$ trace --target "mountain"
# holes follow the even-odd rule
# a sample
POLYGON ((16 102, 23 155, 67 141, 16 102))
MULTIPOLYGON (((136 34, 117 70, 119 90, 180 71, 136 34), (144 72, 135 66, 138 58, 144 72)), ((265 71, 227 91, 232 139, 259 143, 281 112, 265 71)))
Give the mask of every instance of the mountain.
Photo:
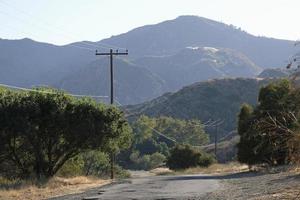
POLYGON ((99 41, 98 44, 107 44, 129 48, 132 57, 136 58, 145 56, 146 55, 158 56, 165 55, 171 55, 188 46, 200 46, 226 48, 233 49, 241 52, 254 61, 255 64, 264 68, 276 67, 284 65, 284 61, 292 54, 294 49, 292 41, 282 40, 264 37, 256 37, 241 30, 232 25, 229 25, 201 17, 193 16, 181 16, 173 20, 170 20, 157 24, 140 27, 123 34, 99 41))
MULTIPOLYGON (((149 100, 159 96, 168 91, 175 91, 187 85, 204 80, 226 77, 254 77, 262 70, 245 56, 237 51, 226 49, 218 49, 210 47, 205 47, 201 48, 186 48, 172 56, 152 57, 145 57, 132 61, 126 61, 119 58, 116 59, 115 67, 116 93, 119 100, 122 104, 134 104, 149 100)), ((107 57, 92 63, 73 73, 64 77, 57 86, 58 87, 73 93, 94 95, 101 94, 109 95, 109 81, 108 77, 109 73, 108 68, 109 65, 107 57)))
POLYGON ((280 68, 276 68, 274 69, 266 69, 261 72, 258 76, 260 78, 282 78, 287 77, 292 73, 286 69, 280 68))
MULTIPOLYGON (((133 119, 141 115, 145 115, 153 117, 162 116, 170 116, 175 118, 188 119, 198 119, 204 122, 221 120, 224 122, 220 126, 220 136, 227 134, 236 128, 237 120, 237 115, 242 104, 247 103, 254 105, 257 103, 258 93, 261 86, 266 84, 272 80, 270 79, 237 78, 231 79, 228 78, 224 79, 217 79, 198 83, 185 87, 177 92, 173 93, 168 93, 153 100, 142 104, 124 107, 129 117, 133 119)), ((214 133, 215 129, 208 129, 207 133, 214 133)))
MULTIPOLYGON (((160 95, 166 91, 164 81, 159 78, 146 69, 124 60, 120 59, 114 59, 115 69, 114 67, 115 75, 114 79, 116 100, 124 104, 131 104, 140 103, 160 95)), ((99 95, 109 96, 110 92, 109 65, 109 59, 104 58, 95 61, 75 72, 67 76, 58 83, 57 87, 61 88, 70 92, 78 94, 99 95)))
POLYGON ((146 68, 157 75, 166 82, 169 91, 174 91, 180 89, 184 86, 197 82, 216 78, 229 77, 256 77, 262 69, 256 65, 248 58, 240 52, 234 50, 228 49, 209 47, 187 47, 173 55, 167 56, 148 56, 137 59, 134 62, 146 68))
POLYGON ((50 44, 38 42, 29 39, 13 40, 6 40, 0 39, 0 82, 3 83, 16 85, 25 87, 29 87, 33 85, 39 85, 43 84, 47 85, 56 83, 67 74, 85 65, 95 59, 94 53, 82 49, 76 48, 72 45, 62 46, 58 46, 50 44))
POLYGON ((97 70, 92 67, 98 58, 93 51, 97 46, 110 45, 125 47, 129 48, 129 56, 130 64, 125 64, 119 60, 121 69, 116 69, 116 77, 122 80, 122 87, 116 88, 122 104, 129 104, 138 103, 151 99, 169 91, 175 91, 189 84, 214 78, 235 77, 254 77, 264 68, 268 66, 279 66, 292 52, 293 46, 291 41, 279 40, 253 36, 232 26, 204 18, 192 16, 184 16, 158 24, 140 27, 129 32, 97 42, 78 42, 67 45, 61 46, 38 42, 29 39, 15 40, 6 40, 0 39, 0 83, 28 87, 40 85, 47 85, 59 87, 74 92, 79 92, 83 94, 90 94, 101 95, 107 92, 107 77, 102 74, 98 81, 95 76, 97 70), (129 72, 117 71, 125 69, 129 72))

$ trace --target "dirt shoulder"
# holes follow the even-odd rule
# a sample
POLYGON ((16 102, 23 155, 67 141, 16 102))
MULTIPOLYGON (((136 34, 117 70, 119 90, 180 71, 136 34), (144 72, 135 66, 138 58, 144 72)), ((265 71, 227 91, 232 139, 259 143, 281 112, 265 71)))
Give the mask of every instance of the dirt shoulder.
POLYGON ((222 189, 211 193, 206 194, 201 200, 245 200, 243 199, 252 200, 282 200, 289 199, 296 200, 300 199, 300 174, 298 170, 275 171, 277 170, 269 172, 244 172, 227 175, 213 176, 216 178, 221 180, 222 189))
POLYGON ((68 178, 70 179, 55 177, 46 184, 45 186, 39 187, 31 185, 25 185, 20 187, 22 188, 5 190, 5 189, 0 190, 0 200, 35 200, 46 199, 52 197, 60 196, 70 194, 80 193, 93 188, 103 186, 112 182, 109 180, 95 179, 97 178, 82 177, 68 178))

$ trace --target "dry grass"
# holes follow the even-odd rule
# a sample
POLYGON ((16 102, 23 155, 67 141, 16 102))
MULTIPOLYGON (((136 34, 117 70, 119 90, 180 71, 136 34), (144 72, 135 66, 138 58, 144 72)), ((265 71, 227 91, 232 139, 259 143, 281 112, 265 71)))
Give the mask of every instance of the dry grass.
POLYGON ((207 167, 200 167, 190 168, 183 170, 179 170, 175 171, 171 170, 168 168, 158 168, 150 171, 150 172, 155 174, 156 175, 172 175, 191 174, 219 174, 234 173, 239 172, 248 171, 249 169, 248 165, 241 164, 237 162, 230 162, 232 163, 222 164, 214 164, 206 168, 207 167))
POLYGON ((69 194, 80 193, 88 189, 101 186, 111 182, 108 180, 103 180, 89 177, 85 177, 65 178, 56 177, 51 179, 47 184, 41 187, 35 186, 31 184, 26 184, 22 186, 18 189, 0 190, 0 200, 38 200, 58 196, 69 194))
POLYGON ((157 168, 150 171, 150 173, 152 173, 156 175, 171 175, 176 173, 168 168, 160 167, 162 168, 157 168))
POLYGON ((241 164, 237 162, 230 162, 232 163, 222 164, 214 164, 206 168, 205 167, 201 167, 191 168, 184 170, 183 171, 184 174, 195 174, 199 173, 208 174, 219 174, 234 173, 239 172, 248 171, 249 169, 248 165, 241 164))

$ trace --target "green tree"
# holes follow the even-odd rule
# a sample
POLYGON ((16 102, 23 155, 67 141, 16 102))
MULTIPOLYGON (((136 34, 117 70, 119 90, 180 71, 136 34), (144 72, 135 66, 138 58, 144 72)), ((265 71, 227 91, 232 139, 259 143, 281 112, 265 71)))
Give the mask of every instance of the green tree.
POLYGON ((171 169, 184 169, 192 167, 202 166, 203 167, 207 167, 216 161, 214 159, 212 156, 205 153, 201 151, 191 147, 190 145, 177 145, 171 150, 170 155, 167 159, 167 166, 171 169))
POLYGON ((45 92, 17 92, 5 90, 0 92, 0 139, 1 143, 0 154, 0 158, 4 161, 12 163, 18 170, 21 176, 26 178, 33 173, 37 178, 46 177, 51 177, 63 166, 65 162, 82 152, 91 149, 103 149, 107 148, 107 143, 111 144, 111 141, 116 141, 114 145, 124 147, 129 146, 131 130, 123 114, 117 108, 105 106, 89 99, 75 99, 62 92, 48 89, 39 89, 45 92))
POLYGON ((258 144, 257 137, 256 133, 251 126, 252 120, 253 109, 250 105, 246 104, 242 104, 241 110, 238 116, 238 133, 240 137, 240 140, 237 146, 238 148, 237 157, 240 162, 245 163, 250 165, 255 164, 258 162, 258 155, 256 151, 255 152, 255 148, 258 144))
POLYGON ((150 118, 146 116, 142 116, 136 120, 133 124, 133 131, 137 137, 136 143, 140 143, 152 137, 157 134, 153 131, 153 129, 157 130, 167 136, 174 139, 178 142, 183 143, 194 145, 200 145, 207 144, 209 141, 208 135, 205 133, 204 128, 200 120, 183 120, 167 117, 162 116, 157 118, 150 118))
POLYGON ((272 83, 262 88, 261 89, 259 95, 259 103, 253 111, 245 106, 242 107, 239 117, 239 133, 241 137, 238 146, 238 157, 240 161, 249 164, 264 163, 268 163, 272 165, 288 164, 291 160, 290 155, 292 151, 289 142, 295 135, 295 133, 299 131, 299 120, 300 103, 299 99, 300 90, 292 87, 292 86, 288 80, 282 80, 276 83, 272 83))

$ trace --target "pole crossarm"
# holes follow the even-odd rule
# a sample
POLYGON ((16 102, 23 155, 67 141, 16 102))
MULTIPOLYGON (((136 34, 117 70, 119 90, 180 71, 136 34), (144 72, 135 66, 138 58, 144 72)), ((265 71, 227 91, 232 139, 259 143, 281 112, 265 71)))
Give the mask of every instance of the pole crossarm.
POLYGON ((96 49, 96 51, 95 55, 99 56, 103 56, 118 55, 128 55, 128 50, 125 51, 127 52, 118 52, 118 51, 117 49, 114 53, 112 49, 111 48, 110 52, 99 53, 96 49))
MULTIPOLYGON (((127 50, 124 52, 119 52, 117 49, 114 53, 113 49, 109 49, 111 50, 108 52, 99 53, 96 49, 96 51, 95 55, 98 56, 109 56, 110 58, 110 103, 113 104, 114 104, 114 78, 113 61, 113 57, 119 55, 128 55, 128 50, 127 50)), ((111 166, 111 179, 114 179, 115 175, 115 166, 114 168, 115 160, 115 153, 113 152, 112 151, 110 156, 111 166)))

